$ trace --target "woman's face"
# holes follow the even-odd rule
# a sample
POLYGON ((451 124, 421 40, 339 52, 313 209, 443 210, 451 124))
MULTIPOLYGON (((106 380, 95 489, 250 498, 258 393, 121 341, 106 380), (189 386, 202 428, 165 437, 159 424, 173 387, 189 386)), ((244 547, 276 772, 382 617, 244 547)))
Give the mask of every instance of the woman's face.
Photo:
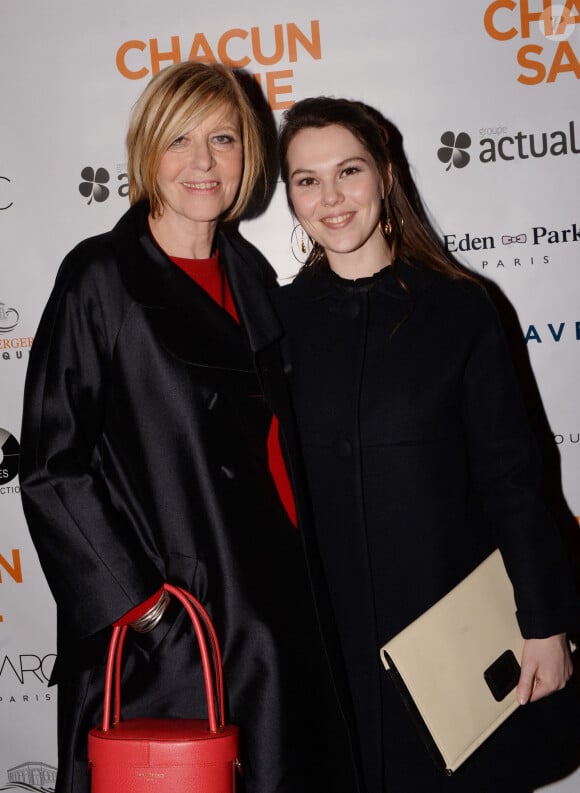
POLYGON ((297 133, 290 143, 288 149, 289 193, 296 217, 308 235, 325 249, 331 268, 348 277, 353 272, 355 277, 372 274, 389 262, 388 248, 379 224, 383 207, 384 189, 383 181, 372 156, 350 131, 338 124, 321 128, 306 128, 297 133))
POLYGON ((162 156, 157 174, 157 183, 163 206, 162 221, 180 225, 203 224, 215 222, 233 203, 241 181, 243 165, 243 148, 238 115, 227 105, 216 110, 198 125, 189 127, 173 142, 162 156))

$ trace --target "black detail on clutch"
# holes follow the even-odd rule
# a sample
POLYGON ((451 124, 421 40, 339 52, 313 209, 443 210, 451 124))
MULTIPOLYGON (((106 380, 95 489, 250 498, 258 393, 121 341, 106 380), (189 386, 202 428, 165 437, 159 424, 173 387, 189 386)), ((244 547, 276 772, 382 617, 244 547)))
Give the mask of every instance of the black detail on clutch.
POLYGON ((484 672, 483 676, 494 698, 497 702, 501 702, 518 684, 520 673, 520 666, 512 650, 506 650, 484 672))

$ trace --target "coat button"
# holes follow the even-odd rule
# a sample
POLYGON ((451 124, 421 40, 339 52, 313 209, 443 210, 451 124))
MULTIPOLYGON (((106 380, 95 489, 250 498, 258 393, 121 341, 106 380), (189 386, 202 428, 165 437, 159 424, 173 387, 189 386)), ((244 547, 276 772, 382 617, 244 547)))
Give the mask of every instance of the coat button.
POLYGON ((230 468, 224 465, 223 464, 220 468, 222 475, 226 478, 232 481, 235 477, 235 472, 230 468))
POLYGON ((358 317, 360 313, 361 309, 360 301, 355 299, 350 299, 344 301, 341 306, 341 311, 346 318, 354 319, 358 317))
POLYGON ((333 451, 336 456, 344 458, 352 456, 352 446, 350 442, 346 439, 336 439, 333 444, 333 451))
POLYGON ((206 401, 206 407, 208 411, 212 411, 216 406, 220 398, 220 394, 215 391, 206 401))

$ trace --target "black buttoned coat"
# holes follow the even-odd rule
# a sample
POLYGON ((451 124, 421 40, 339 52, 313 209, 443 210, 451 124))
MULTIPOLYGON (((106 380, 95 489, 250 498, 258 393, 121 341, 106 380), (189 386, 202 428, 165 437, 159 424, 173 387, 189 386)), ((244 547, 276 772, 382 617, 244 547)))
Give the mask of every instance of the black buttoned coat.
POLYGON ((554 767, 570 758, 579 739, 577 695, 570 689, 537 704, 526 706, 449 780, 431 764, 380 661, 378 648, 446 593, 499 545, 515 589, 520 626, 525 637, 543 637, 577 628, 580 617, 579 601, 559 538, 538 494, 538 460, 503 334, 491 302, 480 286, 468 281, 456 281, 400 261, 374 278, 348 283, 328 270, 304 273, 271 296, 285 333, 283 344, 285 372, 292 392, 314 513, 316 536, 336 618, 355 711, 368 793, 424 791, 529 791, 548 778, 554 767))
MULTIPOLYGON (((63 261, 33 344, 27 377, 21 444, 21 491, 30 532, 57 605, 58 654, 53 681, 59 684, 59 793, 87 792, 86 745, 88 729, 100 721, 104 658, 112 623, 168 581, 187 588, 205 604, 214 620, 222 650, 230 720, 240 727, 246 793, 304 793, 324 790, 351 793, 357 788, 350 773, 348 738, 329 675, 317 625, 301 536, 287 519, 268 468, 266 441, 272 415, 261 393, 254 362, 255 351, 274 350, 281 330, 265 296, 276 283, 274 272, 255 249, 240 238, 220 230, 216 241, 240 319, 241 327, 155 245, 147 226, 148 207, 138 204, 108 233, 82 242, 63 261)), ((175 605, 152 634, 132 638, 123 688, 123 717, 204 717, 206 709, 192 631, 175 605)))

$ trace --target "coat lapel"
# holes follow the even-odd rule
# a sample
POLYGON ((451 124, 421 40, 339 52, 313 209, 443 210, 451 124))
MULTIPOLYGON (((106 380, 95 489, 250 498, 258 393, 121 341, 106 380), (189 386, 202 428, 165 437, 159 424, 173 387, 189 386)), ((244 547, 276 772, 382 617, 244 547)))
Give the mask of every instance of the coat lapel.
POLYGON ((256 353, 283 337, 283 330, 281 324, 269 300, 268 291, 276 287, 277 283, 275 272, 260 253, 238 234, 227 234, 222 231, 218 236, 218 245, 239 317, 246 332, 251 349, 256 353))
POLYGON ((160 342, 173 356, 191 365, 243 371, 254 371, 252 353, 244 333, 237 322, 224 310, 192 279, 176 266, 156 244, 149 231, 147 221, 148 208, 146 204, 140 204, 131 208, 115 227, 114 239, 118 250, 122 279, 131 297, 144 307, 160 342))

